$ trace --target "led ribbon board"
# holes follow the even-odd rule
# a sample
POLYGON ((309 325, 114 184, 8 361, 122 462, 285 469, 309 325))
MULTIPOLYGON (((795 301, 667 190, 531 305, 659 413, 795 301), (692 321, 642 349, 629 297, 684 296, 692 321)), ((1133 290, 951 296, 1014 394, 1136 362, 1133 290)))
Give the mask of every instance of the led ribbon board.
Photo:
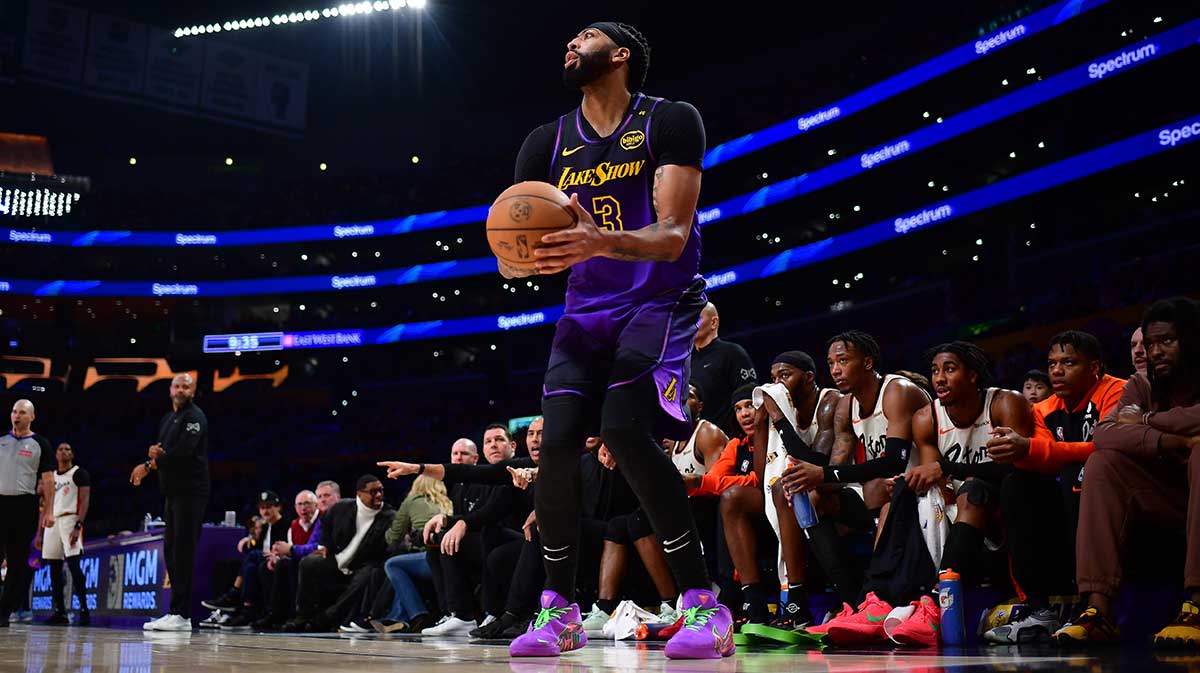
MULTIPOLYGON (((1119 166, 1189 144, 1200 138, 1200 114, 1048 165, 958 196, 931 203, 924 207, 892 217, 853 231, 708 274, 706 278, 708 289, 713 290, 780 274, 886 242, 1119 166)), ((388 344, 397 342, 471 334, 500 332, 555 323, 563 314, 564 306, 558 305, 521 313, 403 324, 385 328, 354 329, 315 333, 294 333, 291 346, 286 346, 289 333, 282 333, 285 347, 309 347, 388 344), (335 343, 340 340, 328 335, 344 335, 341 341, 362 343, 335 343), (311 335, 321 335, 319 344, 311 335)), ((206 348, 211 338, 216 343, 235 336, 241 339, 249 335, 215 335, 205 338, 206 348)))
MULTIPOLYGON (((1138 43, 1100 57, 929 126, 888 141, 866 151, 813 172, 790 178, 698 211, 700 226, 753 212, 863 174, 879 166, 929 148, 986 125, 1093 84, 1196 44, 1200 36, 1200 18, 1138 43)), ((93 281, 70 281, 16 280, 0 281, 0 293, 69 296, 238 296, 311 292, 395 286, 496 272, 495 258, 486 257, 402 267, 363 274, 333 275, 203 282, 93 281)))
MULTIPOLYGON (((717 146, 705 153, 704 166, 708 168, 755 151, 849 116, 986 56, 1006 46, 1071 19, 1085 12, 1105 4, 1109 0, 1063 0, 1020 21, 1008 25, 972 42, 963 45, 839 101, 768 128, 717 146)), ((486 205, 463 209, 411 215, 399 218, 358 223, 200 233, 196 232, 68 231, 0 229, 0 239, 11 243, 74 246, 200 247, 257 245, 389 236, 485 221, 488 209, 486 205)))

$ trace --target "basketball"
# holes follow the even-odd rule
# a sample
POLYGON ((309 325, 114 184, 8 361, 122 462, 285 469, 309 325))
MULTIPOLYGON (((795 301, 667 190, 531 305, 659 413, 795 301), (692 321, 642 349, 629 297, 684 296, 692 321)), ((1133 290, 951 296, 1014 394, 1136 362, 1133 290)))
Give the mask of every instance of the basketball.
POLYGON ((577 216, 569 205, 570 199, 561 191, 548 183, 536 181, 527 181, 513 185, 500 194, 490 208, 486 224, 488 243, 494 255, 504 264, 514 269, 531 270, 535 268, 534 250, 542 246, 541 237, 545 234, 574 226, 577 222, 577 216))

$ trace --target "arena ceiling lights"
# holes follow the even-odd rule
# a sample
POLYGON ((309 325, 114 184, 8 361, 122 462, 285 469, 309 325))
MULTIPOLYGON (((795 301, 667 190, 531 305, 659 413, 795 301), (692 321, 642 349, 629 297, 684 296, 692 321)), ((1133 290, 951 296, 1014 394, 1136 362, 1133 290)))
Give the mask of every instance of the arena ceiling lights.
POLYGON ((312 9, 299 12, 247 18, 223 22, 179 27, 175 29, 174 36, 178 38, 232 31, 248 30, 290 24, 301 23, 333 18, 372 14, 409 8, 420 10, 426 8, 427 0, 375 0, 344 4, 317 10, 312 9))

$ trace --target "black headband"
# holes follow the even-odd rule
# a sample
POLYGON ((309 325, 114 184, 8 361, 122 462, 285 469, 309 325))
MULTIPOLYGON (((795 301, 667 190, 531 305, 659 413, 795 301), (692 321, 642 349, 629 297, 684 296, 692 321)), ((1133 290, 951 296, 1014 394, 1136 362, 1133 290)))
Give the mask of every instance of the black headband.
POLYGON ((752 383, 748 383, 736 389, 731 396, 731 402, 734 406, 741 401, 753 399, 753 392, 756 386, 752 383))
POLYGON ((630 34, 617 23, 609 21, 593 22, 587 27, 596 29, 608 36, 619 47, 630 49, 631 52, 635 50, 640 51, 640 46, 631 34, 630 34))
POLYGON ((807 354, 802 351, 795 350, 781 353, 774 360, 772 364, 783 363, 788 364, 806 372, 815 372, 815 364, 812 358, 807 354))

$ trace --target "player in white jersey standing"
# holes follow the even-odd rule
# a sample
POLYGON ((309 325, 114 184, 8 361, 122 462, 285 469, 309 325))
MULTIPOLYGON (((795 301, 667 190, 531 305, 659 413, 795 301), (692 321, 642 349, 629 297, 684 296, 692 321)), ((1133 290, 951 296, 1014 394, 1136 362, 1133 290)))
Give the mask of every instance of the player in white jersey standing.
POLYGON ((44 623, 55 625, 68 625, 69 621, 63 593, 63 565, 65 560, 71 574, 73 594, 79 601, 79 616, 78 625, 85 626, 90 624, 90 613, 85 594, 85 581, 80 564, 83 548, 83 528, 90 504, 90 478, 88 472, 74 463, 74 452, 70 444, 63 442, 56 448, 57 469, 54 474, 53 525, 45 528, 42 544, 42 558, 49 563, 53 596, 54 614, 44 623))

